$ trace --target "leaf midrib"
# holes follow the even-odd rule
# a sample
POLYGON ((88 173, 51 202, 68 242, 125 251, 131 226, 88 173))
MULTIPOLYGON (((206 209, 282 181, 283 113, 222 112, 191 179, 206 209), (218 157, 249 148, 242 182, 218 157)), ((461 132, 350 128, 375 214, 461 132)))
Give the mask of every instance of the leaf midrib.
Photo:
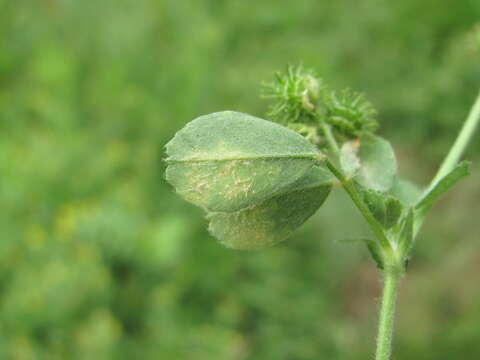
POLYGON ((198 162, 213 162, 236 161, 261 160, 270 159, 279 159, 283 158, 298 159, 308 159, 319 160, 323 159, 323 155, 319 153, 308 153, 304 154, 282 154, 274 155, 252 156, 236 157, 214 158, 200 158, 180 159, 176 159, 168 158, 164 160, 168 163, 180 163, 189 162, 193 163, 198 162))

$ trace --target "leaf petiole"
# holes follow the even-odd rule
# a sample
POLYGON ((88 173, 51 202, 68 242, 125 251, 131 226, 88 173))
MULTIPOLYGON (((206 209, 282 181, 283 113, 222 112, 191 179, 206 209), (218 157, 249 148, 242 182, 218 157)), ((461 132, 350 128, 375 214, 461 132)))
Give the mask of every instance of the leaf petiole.
POLYGON ((390 243, 385 234, 380 224, 375 218, 359 193, 351 179, 346 178, 342 172, 328 159, 325 162, 327 167, 339 181, 345 190, 359 210, 369 225, 371 229, 377 238, 384 251, 392 252, 392 248, 390 243))
MULTIPOLYGON (((416 206, 418 207, 424 203, 437 186, 452 174, 457 166, 460 159, 471 140, 480 121, 480 93, 479 93, 455 141, 450 150, 430 184, 424 194, 424 195, 416 206)), ((417 235, 423 223, 425 217, 425 213, 418 215, 415 221, 414 237, 417 235)), ((468 172, 468 168, 464 171, 468 172)), ((463 166, 465 169, 466 165, 463 166)))
POLYGON ((336 155, 340 152, 340 149, 335 138, 334 137, 332 132, 330 126, 323 121, 321 123, 321 128, 325 136, 328 146, 332 152, 336 155))
POLYGON ((471 140, 480 121, 480 93, 479 93, 462 127, 454 143, 449 152, 431 183, 428 189, 429 190, 435 186, 437 182, 441 180, 445 176, 452 171, 457 164, 471 140))

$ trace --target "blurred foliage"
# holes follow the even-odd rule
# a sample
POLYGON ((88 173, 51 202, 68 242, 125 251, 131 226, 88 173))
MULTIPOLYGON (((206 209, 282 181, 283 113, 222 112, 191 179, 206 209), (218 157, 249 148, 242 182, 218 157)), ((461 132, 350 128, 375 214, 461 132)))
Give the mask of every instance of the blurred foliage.
MULTIPOLYGON (((365 231, 364 223, 339 191, 291 242, 262 252, 234 252, 217 245, 208 233, 200 211, 178 198, 164 181, 163 146, 185 122, 201 114, 228 109, 263 115, 267 110, 257 95, 261 78, 267 80, 287 63, 305 63, 337 86, 363 90, 379 110, 383 135, 395 141, 402 172, 425 184, 449 146, 480 86, 479 49, 471 46, 471 30, 480 17, 480 2, 473 0, 423 1, 347 0, 183 1, 179 0, 27 1, 0 0, 0 359, 230 359, 369 359, 373 348, 378 290, 377 271, 363 248, 334 242, 365 231)), ((440 204, 424 230, 400 298, 396 351, 398 359, 436 360, 480 357, 480 331, 479 246, 480 176, 477 165, 468 181, 440 204)), ((480 142, 475 140, 468 157, 479 160, 480 142)))

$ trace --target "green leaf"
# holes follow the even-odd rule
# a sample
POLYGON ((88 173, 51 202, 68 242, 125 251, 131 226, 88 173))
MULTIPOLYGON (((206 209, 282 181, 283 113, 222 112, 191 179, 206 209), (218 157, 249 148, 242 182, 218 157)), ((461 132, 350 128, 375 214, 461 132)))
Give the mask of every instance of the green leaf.
POLYGON ((252 116, 235 112, 222 112, 200 117, 190 123, 175 136, 167 145, 167 180, 174 185, 178 193, 188 200, 207 209, 210 222, 209 229, 225 246, 237 249, 256 249, 272 245, 283 240, 302 224, 318 209, 328 196, 332 186, 332 174, 318 165, 321 154, 312 144, 303 137, 284 127, 252 116))
POLYGON ((424 215, 441 196, 454 186, 456 183, 465 177, 469 174, 470 162, 463 161, 456 166, 452 171, 441 179, 430 189, 426 193, 418 203, 415 208, 424 215))
POLYGON ((366 190, 362 192, 363 198, 366 204, 372 213, 373 216, 384 226, 385 220, 386 210, 385 201, 383 197, 383 194, 377 191, 371 190, 366 190))
POLYGON ((400 201, 391 196, 390 195, 373 190, 364 190, 362 193, 365 202, 375 218, 376 218, 384 228, 388 229, 394 226, 397 222, 401 215, 403 210, 403 206, 400 201))
POLYGON ((393 187, 390 192, 393 196, 401 201, 404 205, 408 206, 412 206, 417 203, 417 202, 420 197, 422 192, 420 188, 415 184, 407 180, 403 179, 397 178, 395 183, 393 187))
POLYGON ((315 166, 304 176, 291 186, 290 190, 279 195, 271 197, 263 202, 243 210, 228 213, 222 212, 211 213, 207 216, 210 221, 209 230, 223 245, 230 248, 246 250, 257 249, 271 246, 287 238, 293 231, 304 223, 309 217, 313 215, 326 199, 332 187, 332 177, 327 171, 315 166))
POLYGON ((397 224, 398 220, 400 217, 403 211, 403 206, 400 201, 392 197, 388 197, 386 201, 386 209, 385 222, 384 224, 386 228, 390 228, 397 224))
POLYGON ((360 138, 346 142, 343 145, 340 154, 340 163, 342 168, 346 175, 355 179, 358 183, 367 188, 379 191, 387 191, 394 185, 397 166, 394 152, 389 142, 382 138, 371 134, 366 134, 360 138))
POLYGON ((369 241, 365 241, 365 243, 372 257, 376 263, 378 268, 382 269, 383 271, 384 267, 383 254, 381 246, 375 241, 371 240, 369 241))
POLYGON ((253 206, 276 195, 280 195, 292 190, 292 185, 311 169, 321 156, 317 148, 303 137, 283 126, 239 112, 225 111, 202 116, 190 122, 166 145, 167 163, 166 179, 175 187, 177 192, 188 201, 214 212, 234 212, 253 206))
POLYGON ((402 258, 407 258, 413 246, 414 236, 414 212, 413 208, 410 208, 408 213, 406 217, 404 218, 403 222, 402 229, 399 236, 399 248, 401 255, 402 253, 402 258))

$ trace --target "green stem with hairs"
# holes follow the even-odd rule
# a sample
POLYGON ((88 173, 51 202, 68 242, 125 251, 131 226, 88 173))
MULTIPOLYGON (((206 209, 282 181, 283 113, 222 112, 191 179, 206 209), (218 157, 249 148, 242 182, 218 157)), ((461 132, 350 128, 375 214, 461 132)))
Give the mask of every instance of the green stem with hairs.
MULTIPOLYGON (((369 225, 379 242, 381 246, 385 263, 384 274, 384 282, 382 300, 379 318, 379 323, 377 341, 376 360, 389 360, 392 350, 393 333, 395 313, 395 307, 399 284, 402 273, 401 266, 398 265, 394 250, 381 225, 375 218, 361 196, 352 180, 346 177, 329 159, 325 160, 326 165, 333 174, 339 181, 369 225)), ((328 124, 322 123, 322 128, 328 145, 331 151, 338 157, 339 152, 339 148, 328 124)))
POLYGON ((330 126, 323 121, 321 123, 321 128, 323 132, 329 148, 334 154, 338 154, 340 150, 336 140, 335 139, 332 133, 330 126))
MULTIPOLYGON (((398 266, 386 266, 384 272, 384 283, 380 313, 377 341, 376 360, 389 360, 391 356, 395 313, 395 308, 398 288, 403 271, 399 270, 398 266)), ((480 121, 480 94, 479 94, 452 147, 430 184, 426 193, 432 188, 457 165, 466 148, 470 142, 480 121)), ((415 229, 415 235, 417 234, 423 221, 423 217, 417 219, 417 225, 415 229)))
POLYGON ((377 339, 377 346, 375 360, 389 360, 392 352, 393 333, 395 316, 396 301, 399 284, 401 279, 402 273, 397 267, 392 266, 385 268, 383 276, 384 276, 383 283, 384 281, 379 319, 379 323, 377 339))
MULTIPOLYGON (((361 196, 352 180, 346 177, 341 170, 340 170, 327 158, 325 161, 326 165, 332 173, 339 181, 342 186, 354 203, 367 222, 380 243, 384 251, 387 251, 390 255, 392 251, 391 245, 385 234, 383 229, 379 222, 375 218, 361 196)), ((329 148, 334 154, 338 158, 340 150, 337 142, 331 130, 331 126, 324 121, 321 121, 320 124, 329 148)))
POLYGON ((347 179, 342 172, 337 169, 330 160, 326 160, 326 165, 341 183, 343 187, 359 210, 369 225, 371 229, 377 238, 383 250, 383 255, 386 265, 384 271, 384 283, 378 330, 376 360, 389 360, 392 346, 394 320, 395 314, 395 306, 399 282, 402 274, 401 267, 397 264, 398 262, 395 252, 386 236, 382 227, 375 218, 361 197, 351 179, 347 179))
POLYGON ((435 184, 452 170, 456 166, 473 136, 480 121, 480 93, 477 97, 475 102, 470 111, 470 112, 461 129, 458 136, 435 176, 431 182, 429 188, 432 188, 435 184))
POLYGON ((335 166, 331 161, 327 159, 326 161, 326 165, 333 174, 339 181, 358 209, 367 222, 380 243, 384 251, 391 252, 392 250, 391 245, 385 234, 383 229, 379 222, 375 218, 368 207, 365 203, 355 186, 351 179, 346 178, 344 174, 338 169, 335 166))
MULTIPOLYGON (((480 93, 476 99, 455 141, 436 174, 423 194, 427 194, 433 187, 457 165, 466 148, 470 142, 480 121, 480 93)), ((414 233, 415 238, 419 231, 424 221, 424 216, 417 215, 414 233)), ((423 199, 423 197, 419 199, 419 204, 423 199)))

